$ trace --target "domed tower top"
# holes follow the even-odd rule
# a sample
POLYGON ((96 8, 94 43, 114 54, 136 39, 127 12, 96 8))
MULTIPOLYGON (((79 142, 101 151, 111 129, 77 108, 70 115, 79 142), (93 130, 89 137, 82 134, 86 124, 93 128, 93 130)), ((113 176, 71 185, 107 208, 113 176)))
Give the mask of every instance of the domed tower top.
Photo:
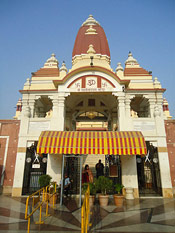
POLYGON ((103 29, 98 22, 94 19, 92 15, 89 15, 89 18, 83 23, 78 32, 75 42, 72 54, 72 57, 74 60, 75 56, 86 54, 89 48, 90 45, 92 45, 94 50, 96 54, 104 55, 110 58, 110 52, 107 39, 105 33, 103 29))

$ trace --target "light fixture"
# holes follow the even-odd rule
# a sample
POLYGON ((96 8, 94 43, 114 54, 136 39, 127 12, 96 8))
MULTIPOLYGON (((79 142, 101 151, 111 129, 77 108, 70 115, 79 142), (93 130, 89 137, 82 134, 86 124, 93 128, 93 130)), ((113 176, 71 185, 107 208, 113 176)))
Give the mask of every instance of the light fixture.
POLYGON ((87 116, 91 119, 95 118, 96 116, 93 111, 89 111, 91 112, 88 112, 87 116))

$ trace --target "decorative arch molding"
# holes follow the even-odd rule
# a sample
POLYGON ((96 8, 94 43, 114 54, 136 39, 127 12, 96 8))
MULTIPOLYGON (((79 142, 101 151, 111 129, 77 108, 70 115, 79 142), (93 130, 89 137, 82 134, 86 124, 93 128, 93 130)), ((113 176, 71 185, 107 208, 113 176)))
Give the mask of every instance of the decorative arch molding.
POLYGON ((68 88, 70 92, 112 92, 116 91, 118 92, 122 92, 126 84, 127 86, 127 82, 126 82, 122 80, 122 81, 113 77, 114 74, 114 73, 111 72, 113 75, 110 75, 108 73, 96 70, 85 70, 82 72, 74 73, 66 82, 58 85, 58 92, 63 91, 67 92, 68 88))
MULTIPOLYGON (((96 91, 96 89, 98 89, 97 91, 104 91, 104 86, 108 85, 107 86, 107 90, 105 91, 122 91, 123 86, 127 87, 129 83, 129 80, 122 80, 113 72, 112 71, 105 68, 96 66, 91 67, 87 66, 89 67, 82 67, 78 69, 72 71, 65 76, 63 80, 54 80, 55 87, 58 87, 58 90, 65 90, 65 92, 67 88, 71 89, 76 82, 79 81, 80 88, 84 88, 85 89, 83 90, 88 92, 88 90, 84 90, 87 88, 89 82, 89 86, 92 87, 94 84, 94 90, 91 91, 96 91)), ((76 88, 78 87, 74 88, 77 92, 76 88)))
POLYGON ((104 89, 108 87, 113 88, 115 88, 115 86, 111 81, 104 77, 97 75, 86 75, 82 76, 72 81, 68 86, 68 88, 98 88, 103 89, 104 87, 104 89))

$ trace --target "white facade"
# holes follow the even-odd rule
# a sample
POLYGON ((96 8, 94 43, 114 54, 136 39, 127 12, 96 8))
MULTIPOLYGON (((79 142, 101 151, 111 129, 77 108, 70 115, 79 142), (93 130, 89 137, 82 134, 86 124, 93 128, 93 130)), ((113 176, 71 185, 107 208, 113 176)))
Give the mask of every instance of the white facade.
MULTIPOLYGON (((25 83, 22 92, 22 111, 18 119, 21 120, 18 149, 13 190, 12 196, 20 196, 22 192, 26 155, 26 149, 32 142, 37 141, 42 131, 46 130, 69 131, 76 130, 77 121, 80 127, 95 127, 96 122, 94 119, 86 122, 80 120, 83 115, 90 112, 101 114, 101 118, 103 122, 98 123, 98 127, 106 126, 108 130, 127 131, 141 131, 146 141, 148 141, 158 149, 158 160, 160 168, 160 172, 162 193, 164 197, 172 197, 172 188, 167 150, 166 137, 164 123, 164 117, 162 106, 164 88, 163 90, 157 79, 153 80, 152 75, 141 68, 130 52, 125 63, 125 69, 122 68, 121 63, 119 63, 115 72, 111 68, 109 62, 109 58, 104 56, 99 56, 91 46, 87 53, 73 58, 73 64, 72 68, 68 73, 64 62, 60 70, 54 54, 47 61, 42 69, 42 73, 37 72, 25 83), (96 104, 91 106, 89 99, 93 99, 96 104), (94 57, 92 66, 90 57, 94 57), (55 74, 56 69, 58 73, 57 77, 55 74)), ((122 172, 122 182, 124 186, 133 188, 135 197, 139 197, 139 192, 136 156, 121 156, 122 172)), ((51 175, 53 179, 59 183, 61 177, 62 155, 48 155, 47 173, 51 175)), ((100 154, 95 161, 98 161, 100 154)), ((96 24, 92 21, 92 26, 96 24)), ((91 160, 89 155, 88 161, 91 160)), ((96 163, 93 160, 92 164, 96 163)))

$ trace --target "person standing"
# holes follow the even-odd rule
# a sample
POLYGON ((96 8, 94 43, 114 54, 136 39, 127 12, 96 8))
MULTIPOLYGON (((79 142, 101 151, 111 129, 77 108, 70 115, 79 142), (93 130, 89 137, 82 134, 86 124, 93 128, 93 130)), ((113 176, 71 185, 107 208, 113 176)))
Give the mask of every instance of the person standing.
POLYGON ((85 167, 82 173, 82 183, 90 183, 88 182, 93 183, 93 176, 92 172, 89 168, 89 165, 85 165, 85 167))
POLYGON ((95 167, 96 171, 96 177, 98 178, 100 176, 104 176, 104 167, 103 162, 102 164, 100 159, 98 163, 97 163, 95 167))

